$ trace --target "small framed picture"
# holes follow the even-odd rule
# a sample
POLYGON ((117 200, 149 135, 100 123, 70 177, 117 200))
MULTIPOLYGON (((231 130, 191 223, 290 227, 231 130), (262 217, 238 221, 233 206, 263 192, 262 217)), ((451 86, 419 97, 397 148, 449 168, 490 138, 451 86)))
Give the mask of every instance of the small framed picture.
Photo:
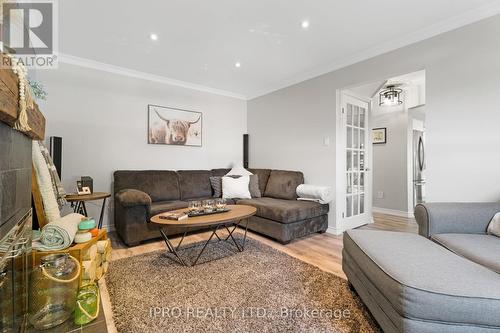
POLYGON ((372 129, 372 143, 375 144, 383 144, 387 143, 387 129, 385 128, 376 128, 372 129))

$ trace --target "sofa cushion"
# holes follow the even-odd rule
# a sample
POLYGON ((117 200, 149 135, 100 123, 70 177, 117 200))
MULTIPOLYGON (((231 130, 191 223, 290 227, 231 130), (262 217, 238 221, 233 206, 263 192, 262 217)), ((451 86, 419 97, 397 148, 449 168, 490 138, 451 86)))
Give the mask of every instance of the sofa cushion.
POLYGON ((152 216, 165 212, 180 209, 189 207, 188 206, 188 202, 182 201, 176 200, 178 201, 167 201, 153 202, 151 205, 150 216, 152 216))
POLYGON ((212 175, 212 172, 208 170, 181 170, 177 171, 179 178, 180 191, 182 200, 197 198, 202 197, 208 197, 212 196, 212 190, 209 177, 212 175))
POLYGON ((262 195, 264 194, 266 187, 271 171, 270 169, 248 169, 249 171, 255 175, 257 175, 259 179, 259 188, 262 195))
POLYGON ((283 223, 290 223, 312 218, 327 214, 329 209, 329 205, 323 205, 313 202, 280 199, 265 197, 262 198, 246 199, 237 200, 237 204, 248 205, 257 208, 257 216, 283 223))
POLYGON ((220 168, 218 169, 213 169, 211 170, 212 176, 217 177, 222 177, 226 175, 231 169, 220 168))
POLYGON ((293 200, 297 199, 296 190, 297 186, 304 183, 304 177, 302 172, 290 171, 276 170, 272 170, 269 177, 264 194, 264 196, 273 198, 293 200))
POLYGON ((500 274, 500 238, 493 235, 467 234, 438 234, 432 236, 432 240, 461 256, 488 268, 500 274))
POLYGON ((114 172, 114 194, 124 189, 135 189, 147 193, 153 202, 157 201, 180 200, 180 195, 178 177, 176 171, 167 171, 147 170, 141 171, 122 170, 114 172))
POLYGON ((461 257, 422 236, 408 233, 368 230, 348 230, 344 235, 343 265, 346 265, 346 273, 368 277, 384 297, 379 302, 389 304, 401 317, 430 322, 441 322, 460 325, 475 325, 500 329, 500 279, 497 273, 461 257))

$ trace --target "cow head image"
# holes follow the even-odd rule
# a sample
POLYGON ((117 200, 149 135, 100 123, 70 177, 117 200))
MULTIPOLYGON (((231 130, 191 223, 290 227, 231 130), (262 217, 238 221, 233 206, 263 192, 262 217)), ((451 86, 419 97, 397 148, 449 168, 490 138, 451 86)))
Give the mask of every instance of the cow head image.
POLYGON ((201 114, 196 121, 187 121, 175 119, 167 119, 163 117, 156 111, 157 116, 166 124, 164 133, 161 131, 164 136, 164 140, 159 139, 157 143, 163 143, 177 145, 185 145, 187 140, 189 130, 192 125, 198 123, 201 118, 201 114))

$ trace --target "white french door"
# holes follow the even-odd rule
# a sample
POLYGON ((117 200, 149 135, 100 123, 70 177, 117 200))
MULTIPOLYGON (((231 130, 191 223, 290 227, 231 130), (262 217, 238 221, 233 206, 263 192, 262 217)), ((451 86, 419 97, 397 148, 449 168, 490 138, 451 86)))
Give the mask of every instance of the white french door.
POLYGON ((372 151, 371 146, 371 133, 369 123, 369 102, 357 98, 343 93, 341 95, 341 108, 340 119, 338 128, 339 132, 338 135, 339 141, 337 157, 337 182, 338 186, 337 195, 337 222, 337 230, 342 231, 372 222, 372 193, 371 188, 372 182, 371 165, 372 161, 371 156, 372 151))

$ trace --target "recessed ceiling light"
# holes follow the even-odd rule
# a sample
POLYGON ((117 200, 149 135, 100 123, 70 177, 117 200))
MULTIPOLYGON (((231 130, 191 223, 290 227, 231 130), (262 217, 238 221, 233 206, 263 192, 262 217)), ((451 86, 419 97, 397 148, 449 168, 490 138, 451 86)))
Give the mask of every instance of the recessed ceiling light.
POLYGON ((234 66, 237 68, 240 68, 241 67, 241 63, 240 62, 236 62, 234 66))
POLYGON ((308 20, 305 20, 301 22, 301 26, 303 29, 307 29, 308 28, 310 24, 308 20))
POLYGON ((154 41, 158 40, 158 35, 154 33, 153 33, 151 34, 150 35, 150 39, 154 41))

